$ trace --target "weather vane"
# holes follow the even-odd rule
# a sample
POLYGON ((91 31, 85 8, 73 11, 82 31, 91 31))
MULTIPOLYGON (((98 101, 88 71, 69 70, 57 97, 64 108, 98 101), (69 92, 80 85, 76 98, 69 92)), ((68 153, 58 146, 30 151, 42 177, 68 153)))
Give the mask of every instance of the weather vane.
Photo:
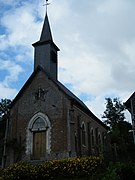
POLYGON ((47 12, 47 6, 51 3, 48 3, 48 0, 46 0, 46 3, 42 5, 45 6, 46 6, 46 14, 47 12))

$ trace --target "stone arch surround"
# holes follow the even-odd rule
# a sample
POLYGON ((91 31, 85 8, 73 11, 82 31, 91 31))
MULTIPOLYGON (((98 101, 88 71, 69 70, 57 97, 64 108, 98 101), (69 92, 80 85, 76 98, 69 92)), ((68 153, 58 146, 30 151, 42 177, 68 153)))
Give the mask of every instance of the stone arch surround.
POLYGON ((33 153, 33 133, 32 128, 33 124, 36 120, 37 118, 41 118, 45 121, 46 127, 45 126, 46 134, 46 156, 48 156, 51 152, 51 124, 49 120, 48 116, 40 112, 39 112, 33 116, 30 120, 28 124, 28 126, 26 132, 26 156, 29 157, 30 160, 33 153))

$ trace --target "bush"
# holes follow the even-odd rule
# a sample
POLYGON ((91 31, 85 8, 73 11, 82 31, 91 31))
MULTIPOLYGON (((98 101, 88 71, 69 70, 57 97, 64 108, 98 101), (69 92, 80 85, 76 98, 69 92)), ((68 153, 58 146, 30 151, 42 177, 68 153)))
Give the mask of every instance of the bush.
POLYGON ((96 171, 96 170, 102 163, 102 159, 98 157, 92 156, 91 157, 83 158, 72 158, 61 160, 55 160, 47 161, 41 164, 35 165, 28 163, 22 163, 24 162, 14 164, 4 169, 0 172, 0 180, 13 180, 18 179, 22 180, 26 179, 31 180, 38 179, 42 180, 43 179, 54 179, 62 177, 68 178, 77 177, 82 177, 93 176, 96 171))
POLYGON ((111 165, 113 164, 109 165, 109 166, 106 170, 103 176, 104 177, 100 179, 103 180, 125 180, 129 179, 127 180, 134 180, 135 178, 135 164, 131 162, 127 162, 129 163, 118 163, 111 165))
POLYGON ((135 164, 130 162, 128 163, 121 163, 117 164, 117 166, 115 167, 117 167, 116 171, 119 176, 121 180, 128 180, 126 179, 130 180, 134 180, 135 178, 135 164))

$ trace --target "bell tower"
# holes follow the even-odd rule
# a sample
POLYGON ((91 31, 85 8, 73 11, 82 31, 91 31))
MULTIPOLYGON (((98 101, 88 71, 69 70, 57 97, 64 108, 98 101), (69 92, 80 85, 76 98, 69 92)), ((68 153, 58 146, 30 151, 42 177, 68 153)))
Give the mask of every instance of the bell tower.
POLYGON ((40 40, 33 44, 32 44, 35 49, 34 56, 34 70, 39 66, 41 66, 45 71, 53 80, 57 80, 58 63, 57 56, 58 56, 57 53, 59 50, 59 49, 55 44, 53 41, 53 40, 49 23, 47 12, 46 13, 45 18, 41 34, 40 39, 40 40))

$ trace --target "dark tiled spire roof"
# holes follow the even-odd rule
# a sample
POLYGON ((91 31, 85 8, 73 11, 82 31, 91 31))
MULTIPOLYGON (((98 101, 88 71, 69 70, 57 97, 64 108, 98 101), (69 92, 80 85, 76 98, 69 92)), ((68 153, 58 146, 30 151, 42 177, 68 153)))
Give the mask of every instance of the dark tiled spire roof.
POLYGON ((40 42, 49 41, 53 41, 53 40, 50 27, 48 18, 47 13, 46 13, 44 22, 41 34, 40 41, 40 42))

